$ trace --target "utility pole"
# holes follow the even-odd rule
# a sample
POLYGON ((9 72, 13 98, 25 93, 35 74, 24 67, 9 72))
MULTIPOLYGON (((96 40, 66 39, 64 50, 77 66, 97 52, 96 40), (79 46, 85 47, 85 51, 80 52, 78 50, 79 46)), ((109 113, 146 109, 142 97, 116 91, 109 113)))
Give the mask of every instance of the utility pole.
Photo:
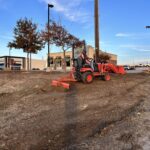
POLYGON ((98 61, 100 47, 99 42, 100 41, 99 34, 99 0, 95 0, 95 57, 97 63, 98 61))

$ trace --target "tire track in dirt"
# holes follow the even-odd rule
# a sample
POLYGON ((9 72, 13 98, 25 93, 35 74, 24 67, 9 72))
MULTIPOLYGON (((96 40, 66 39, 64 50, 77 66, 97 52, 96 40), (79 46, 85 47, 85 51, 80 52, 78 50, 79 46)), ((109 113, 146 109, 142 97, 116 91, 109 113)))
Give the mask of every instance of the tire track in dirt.
MULTIPOLYGON (((121 95, 127 95, 123 97, 122 101, 127 101, 124 99, 130 99, 130 98, 134 99, 131 105, 132 106, 126 106, 128 107, 123 109, 125 110, 121 110, 122 108, 123 107, 119 107, 115 110, 115 108, 113 104, 115 102, 111 102, 111 100, 110 99, 107 105, 102 108, 101 109, 106 111, 107 109, 110 113, 114 111, 114 110, 116 111, 117 115, 113 115, 115 116, 111 118, 109 116, 109 113, 107 117, 104 113, 105 119, 101 119, 101 121, 97 120, 94 121, 97 125, 97 127, 92 130, 92 132, 85 137, 83 135, 79 138, 79 133, 76 134, 77 136, 81 141, 81 139, 83 140, 82 136, 85 138, 83 139, 91 138, 97 135, 97 134, 101 134, 104 130, 110 126, 114 125, 124 120, 135 113, 143 104, 144 100, 143 97, 144 96, 140 94, 133 97, 132 95, 131 95, 134 90, 138 90, 140 85, 146 84, 148 79, 145 79, 135 84, 128 89, 120 93, 120 95, 116 95, 113 95, 112 99, 118 99, 120 96, 121 95), (109 118, 108 121, 106 118, 109 118)), ((86 130, 83 128, 89 128, 89 126, 93 126, 93 119, 92 122, 84 122, 82 125, 82 122, 78 123, 76 131, 78 132, 82 130, 86 130)), ((83 112, 85 114, 89 114, 88 111, 92 111, 93 108, 93 112, 101 108, 98 105, 96 109, 96 107, 91 108, 91 107, 83 112)), ((76 122, 73 123, 75 124, 71 126, 75 126, 76 122)), ((63 148, 65 149, 66 148, 67 150, 67 147, 63 148)), ((61 133, 61 131, 58 132, 61 133)), ((67 129, 69 130, 69 128, 67 129)), ((67 131, 69 132, 71 131, 67 131)), ((80 133, 82 134, 84 133, 80 133)), ((79 142, 78 140, 77 142, 79 142)), ((54 148, 54 145, 53 146, 54 148)), ((71 148, 71 145, 70 146, 71 148)))
MULTIPOLYGON (((127 109, 125 109, 125 110, 121 112, 119 117, 114 119, 115 120, 105 121, 100 121, 100 122, 97 127, 96 130, 95 128, 91 135, 88 136, 90 137, 95 136, 98 132, 100 135, 102 131, 109 126, 116 124, 116 123, 121 121, 135 113, 144 103, 144 97, 146 96, 139 94, 138 97, 136 97, 138 96, 134 97, 140 99, 137 102, 127 109)), ((121 93, 119 94, 124 95, 129 94, 127 95, 133 94, 131 93, 135 90, 138 90, 139 86, 149 82, 149 81, 150 80, 146 79, 144 80, 140 82, 139 82, 133 86, 125 90, 127 91, 121 93)), ((109 106, 112 106, 111 100, 110 102, 109 100, 109 106)), ((116 99, 117 99, 117 96, 114 95, 113 98, 116 99)), ((122 99, 128 99, 128 97, 126 96, 122 99)), ((108 109, 104 107, 103 109, 108 109)), ((106 106, 107 108, 108 106, 108 105, 106 106)))
MULTIPOLYGON (((136 114, 141 114, 138 112, 144 109, 142 108, 146 100, 149 99, 149 91, 148 89, 144 89, 144 87, 150 87, 147 85, 150 85, 150 81, 148 77, 147 79, 139 83, 138 83, 129 90, 128 95, 124 95, 123 98, 124 99, 128 99, 130 95, 134 93, 134 92, 139 93, 131 97, 133 98, 131 99, 137 99, 137 101, 130 107, 124 110, 119 112, 119 117, 117 117, 111 120, 106 120, 107 116, 105 116, 105 119, 100 120, 97 126, 89 136, 88 138, 83 139, 83 141, 87 141, 87 139, 91 140, 96 138, 97 140, 101 137, 102 142, 104 137, 105 140, 108 134, 109 134, 109 130, 113 130, 119 124, 127 124, 127 120, 130 120, 132 117, 138 115, 136 114), (141 91, 142 90, 143 90, 143 94, 140 93, 141 91), (102 133, 102 138, 101 136, 102 133)), ((130 145, 131 149, 137 150, 141 150, 142 149, 141 145, 138 144, 137 140, 138 139, 133 136, 132 137, 132 132, 137 132, 133 130, 135 128, 133 128, 131 134, 130 132, 125 130, 125 133, 122 133, 118 139, 119 141, 119 138, 122 142, 126 143, 127 140, 127 144, 123 145, 122 146, 123 147, 128 146, 130 145)), ((88 149, 90 149, 87 143, 83 142, 78 142, 81 144, 74 145, 71 147, 70 148, 70 149, 74 147, 75 147, 80 150, 86 149, 88 146, 88 149)), ((101 141, 98 145, 90 146, 92 147, 91 149, 101 150, 105 149, 100 146, 101 141)), ((105 146, 103 145, 107 150, 114 149, 109 142, 109 146, 105 145, 105 146), (111 148, 109 147, 111 146, 111 148)), ((118 147, 122 147, 121 146, 122 145, 118 146, 118 147)), ((107 107, 103 108, 106 109, 107 109, 107 107)), ((116 108, 112 108, 113 110, 116 108)), ((120 150, 120 148, 119 149, 116 150, 120 150)), ((122 132, 124 131, 119 131, 122 132)), ((94 145, 94 140, 93 143, 94 145)), ((117 96, 116 97, 117 99, 117 96)))
MULTIPOLYGON (((105 129, 114 124, 115 126, 119 121, 123 121, 136 111, 143 103, 143 96, 140 92, 134 95, 134 91, 138 91, 142 89, 141 85, 146 83, 149 78, 144 81, 141 77, 138 78, 133 81, 129 78, 131 82, 128 86, 116 79, 113 84, 110 81, 110 86, 116 83, 117 84, 121 84, 118 89, 117 85, 114 88, 121 91, 116 94, 107 94, 107 90, 101 91, 101 88, 105 88, 105 86, 109 86, 109 83, 102 82, 96 83, 87 87, 81 83, 76 86, 69 91, 65 92, 58 89, 56 90, 48 87, 47 82, 49 83, 49 79, 44 80, 43 78, 41 78, 38 87, 36 83, 37 78, 34 80, 31 87, 25 86, 25 89, 15 93, 12 95, 18 95, 16 99, 12 102, 19 107, 24 105, 24 108, 20 108, 21 112, 19 114, 19 110, 16 110, 16 116, 10 111, 10 117, 5 123, 12 121, 11 125, 14 125, 10 129, 7 123, 6 125, 7 129, 7 133, 10 133, 9 137, 13 138, 14 140, 8 139, 8 146, 10 147, 15 144, 19 147, 27 146, 23 148, 36 150, 41 149, 45 149, 56 150, 64 148, 68 149, 84 140, 88 138, 94 138, 98 134, 104 133, 105 129), (99 101, 94 100, 97 104, 93 105, 88 105, 87 109, 81 110, 80 108, 86 100, 85 95, 87 91, 87 104, 92 103, 90 98, 99 98, 102 102, 108 101, 106 105, 97 105, 98 103, 99 101), (91 97, 88 96, 95 94, 93 89, 95 85, 99 86, 101 83, 104 84, 99 87, 98 92, 104 92, 102 94, 91 97), (125 103, 126 99, 127 99, 130 104, 125 103), (43 79, 45 84, 40 84, 43 79), (125 90, 120 90, 119 88, 123 88, 124 86, 125 90), (95 112, 99 115, 94 116, 95 112), (80 90, 83 92, 83 94, 80 94, 80 90), (83 86, 85 89, 81 90, 83 86), (14 119, 17 119, 16 123, 14 119), (28 113, 28 116, 25 115, 28 113)), ((8 100, 7 94, 3 96, 8 100)), ((75 146, 74 149, 78 149, 75 146)))
POLYGON ((103 131, 105 129, 112 125, 114 125, 119 122, 124 120, 126 118, 130 116, 136 112, 142 105, 144 101, 145 100, 139 100, 139 101, 129 108, 125 110, 120 113, 121 115, 119 117, 109 121, 104 120, 104 121, 102 120, 99 122, 97 127, 95 127, 97 128, 93 130, 92 134, 89 135, 89 137, 92 137, 96 135, 97 134, 101 134, 103 131))

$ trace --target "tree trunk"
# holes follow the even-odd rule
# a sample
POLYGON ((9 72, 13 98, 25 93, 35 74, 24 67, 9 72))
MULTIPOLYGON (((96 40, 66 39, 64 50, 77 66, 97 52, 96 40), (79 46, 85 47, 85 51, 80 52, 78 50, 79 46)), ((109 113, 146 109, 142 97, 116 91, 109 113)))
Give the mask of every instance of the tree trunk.
POLYGON ((66 52, 63 48, 63 67, 65 73, 66 71, 66 52))
POLYGON ((54 70, 58 69, 57 68, 57 63, 55 58, 53 64, 54 62, 54 70))
POLYGON ((32 55, 30 51, 30 72, 32 69, 32 55))
POLYGON ((29 71, 29 52, 27 52, 27 71, 29 71))

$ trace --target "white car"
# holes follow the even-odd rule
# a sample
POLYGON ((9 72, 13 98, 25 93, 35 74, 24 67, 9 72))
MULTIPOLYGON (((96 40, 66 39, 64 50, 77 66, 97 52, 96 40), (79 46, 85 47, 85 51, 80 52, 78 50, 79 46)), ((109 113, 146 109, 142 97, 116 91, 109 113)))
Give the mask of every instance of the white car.
POLYGON ((130 70, 130 66, 129 65, 125 65, 123 66, 125 70, 130 70))

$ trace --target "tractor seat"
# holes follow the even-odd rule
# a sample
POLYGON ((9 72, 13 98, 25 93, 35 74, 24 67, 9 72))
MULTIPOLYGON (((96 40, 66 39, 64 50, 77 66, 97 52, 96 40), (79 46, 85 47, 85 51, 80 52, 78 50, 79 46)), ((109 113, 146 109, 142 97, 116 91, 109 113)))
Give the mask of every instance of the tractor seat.
POLYGON ((86 68, 90 68, 92 67, 88 64, 84 64, 83 67, 86 68))
POLYGON ((94 63, 94 70, 95 72, 99 72, 98 65, 97 63, 94 63))
MULTIPOLYGON (((94 63, 93 62, 94 72, 98 72, 99 71, 98 68, 98 64, 94 63)), ((87 64, 85 64, 81 67, 86 68, 92 68, 92 66, 91 65, 86 63, 87 64)))

